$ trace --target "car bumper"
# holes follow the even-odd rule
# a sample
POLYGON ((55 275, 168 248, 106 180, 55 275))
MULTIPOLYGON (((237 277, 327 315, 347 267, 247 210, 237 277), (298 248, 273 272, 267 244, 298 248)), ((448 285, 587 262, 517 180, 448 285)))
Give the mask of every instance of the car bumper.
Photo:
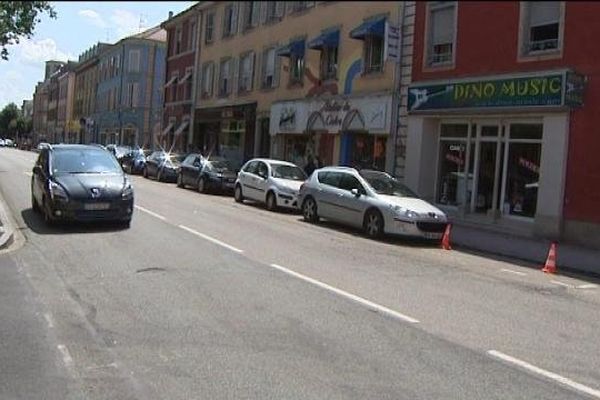
POLYGON ((131 221, 134 205, 133 197, 132 199, 124 199, 88 202, 72 201, 67 202, 59 201, 53 201, 48 204, 50 215, 53 220, 90 222, 93 221, 131 221))
POLYGON ((175 182, 177 180, 178 174, 178 170, 174 169, 168 169, 164 168, 161 172, 161 178, 166 181, 171 181, 175 182))
POLYGON ((231 179, 227 178, 208 178, 208 184, 210 189, 223 192, 233 192, 235 187, 235 178, 231 179))
POLYGON ((278 207, 294 209, 299 209, 298 194, 296 193, 292 194, 284 193, 277 193, 276 198, 277 205, 278 207))
POLYGON ((410 221, 393 217, 390 222, 385 225, 385 231, 389 234, 424 238, 425 239, 438 240, 442 238, 447 222, 443 221, 410 221))

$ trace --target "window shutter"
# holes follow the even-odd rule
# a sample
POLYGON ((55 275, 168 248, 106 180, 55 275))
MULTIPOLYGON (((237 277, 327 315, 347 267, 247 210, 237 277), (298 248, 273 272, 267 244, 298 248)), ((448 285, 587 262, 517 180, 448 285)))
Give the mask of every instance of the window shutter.
POLYGON ((227 37, 228 29, 228 25, 227 27, 229 9, 227 6, 224 10, 222 22, 222 38, 223 38, 227 37))
POLYGON ((233 57, 230 62, 231 63, 230 68, 230 78, 231 84, 229 89, 229 93, 234 94, 238 93, 239 84, 239 69, 238 64, 239 58, 233 57))
POLYGON ((277 57, 279 56, 275 55, 275 66, 273 82, 272 88, 273 87, 275 88, 279 86, 280 78, 281 62, 281 58, 283 57, 277 57))
POLYGON ((254 86, 254 84, 253 84, 255 76, 254 77, 256 53, 254 52, 253 51, 250 55, 250 75, 249 86, 248 90, 253 90, 254 86))
POLYGON ((125 107, 129 106, 129 102, 130 96, 129 97, 130 91, 130 85, 132 84, 127 84, 126 87, 127 89, 124 94, 122 101, 122 105, 127 106, 125 107))
POLYGON ((545 1, 535 2, 532 1, 527 3, 529 7, 530 27, 536 26, 540 26, 558 23, 560 15, 560 2, 545 1))
POLYGON ((232 14, 232 24, 231 35, 235 35, 237 33, 238 29, 238 16, 240 13, 239 11, 240 7, 240 3, 234 3, 232 7, 233 7, 232 14))
POLYGON ((279 2, 284 4, 286 7, 286 13, 288 14, 292 13, 295 9, 297 1, 287 1, 285 2, 279 2))
POLYGON ((270 2, 266 1, 263 1, 259 3, 261 3, 260 12, 260 24, 263 25, 266 23, 267 19, 268 3, 270 2))
POLYGON ((257 72, 255 78, 254 86, 257 88, 261 88, 262 86, 262 74, 264 69, 261 63, 263 58, 261 52, 260 52, 256 55, 258 55, 256 62, 256 68, 257 72))
POLYGON ((261 11, 262 7, 261 6, 261 2, 257 1, 253 1, 252 4, 252 18, 251 23, 252 27, 254 27, 258 26, 259 22, 259 15, 261 11))
POLYGON ((208 67, 208 74, 206 88, 209 96, 212 96, 214 92, 214 86, 215 68, 216 68, 214 63, 210 63, 208 67))
POLYGON ((134 82, 132 85, 132 107, 138 107, 139 101, 139 84, 138 82, 134 82))
POLYGON ((432 45, 452 43, 454 36, 454 6, 445 8, 432 10, 430 25, 432 29, 432 45))
MULTIPOLYGON (((282 1, 277 1, 275 7, 276 7, 275 10, 276 16, 280 18, 283 18, 285 12, 285 8, 286 2, 282 1)), ((289 2, 288 5, 288 8, 292 6, 289 5, 290 4, 294 2, 289 2)))

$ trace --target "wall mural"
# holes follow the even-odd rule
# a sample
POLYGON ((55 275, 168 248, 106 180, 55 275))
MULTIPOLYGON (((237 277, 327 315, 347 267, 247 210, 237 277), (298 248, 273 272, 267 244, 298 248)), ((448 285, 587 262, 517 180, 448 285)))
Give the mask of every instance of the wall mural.
POLYGON ((311 85, 305 97, 315 97, 327 94, 335 95, 339 94, 339 90, 338 83, 343 84, 343 94, 347 95, 352 93, 353 81, 362 70, 362 56, 359 54, 351 58, 353 60, 344 67, 344 65, 340 65, 340 76, 343 78, 338 81, 330 82, 323 84, 321 80, 313 73, 309 66, 306 66, 305 71, 305 75, 310 83, 311 85), (345 68, 345 75, 343 72, 345 68))

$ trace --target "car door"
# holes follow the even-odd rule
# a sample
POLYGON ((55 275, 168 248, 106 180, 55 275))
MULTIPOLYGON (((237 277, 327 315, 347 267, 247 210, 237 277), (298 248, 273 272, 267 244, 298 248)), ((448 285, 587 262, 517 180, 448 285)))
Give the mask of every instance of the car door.
POLYGON ((256 170, 258 165, 258 161, 249 161, 242 169, 239 174, 239 179, 242 186, 242 192, 244 197, 251 199, 256 199, 258 191, 256 189, 255 184, 256 170))
POLYGON ((265 203, 266 199, 266 195, 268 188, 270 172, 269 166, 264 161, 259 161, 257 166, 256 173, 254 177, 254 184, 256 192, 256 199, 265 203))
POLYGON ((183 185, 192 184, 191 176, 193 175, 193 165, 197 158, 196 154, 189 154, 182 163, 180 167, 180 171, 182 179, 183 185))
POLYGON ((368 206, 367 195, 365 188, 354 174, 350 173, 342 173, 342 177, 339 184, 340 191, 337 195, 334 200, 336 204, 335 211, 335 218, 341 222, 354 226, 362 226, 364 214, 368 206), (351 191, 356 188, 359 194, 358 196, 354 195, 351 191))
POLYGON ((317 204, 317 209, 319 216, 328 219, 335 219, 335 197, 340 193, 340 189, 338 188, 342 175, 340 172, 332 171, 319 171, 317 177, 320 183, 314 194, 317 204))
POLYGON ((48 167, 48 150, 43 149, 40 154, 36 162, 32 176, 32 188, 31 186, 32 193, 36 200, 37 204, 42 205, 42 200, 45 183, 47 179, 48 167))

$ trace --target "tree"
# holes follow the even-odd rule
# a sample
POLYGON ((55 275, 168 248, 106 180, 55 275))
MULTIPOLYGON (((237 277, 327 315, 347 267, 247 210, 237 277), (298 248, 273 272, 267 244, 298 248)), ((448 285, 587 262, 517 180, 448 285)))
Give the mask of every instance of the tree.
POLYGON ((31 38, 33 34, 35 27, 41 20, 38 14, 44 13, 48 13, 51 18, 56 18, 56 13, 48 1, 0 1, 0 45, 2 49, 0 55, 4 60, 8 60, 8 54, 7 46, 18 44, 22 37, 31 38))
POLYGON ((0 136, 9 136, 13 137, 16 132, 17 122, 20 117, 20 111, 15 103, 9 103, 0 113, 0 136))

